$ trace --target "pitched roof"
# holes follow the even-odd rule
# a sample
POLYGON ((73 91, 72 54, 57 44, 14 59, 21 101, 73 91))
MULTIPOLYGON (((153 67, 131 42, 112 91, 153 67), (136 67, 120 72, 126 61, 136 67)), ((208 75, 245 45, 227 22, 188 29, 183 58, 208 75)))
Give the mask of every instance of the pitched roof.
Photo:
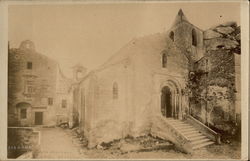
POLYGON ((136 54, 138 50, 138 49, 142 49, 146 50, 150 48, 159 48, 164 46, 166 42, 167 33, 165 32, 163 33, 157 33, 136 38, 133 39, 124 46, 117 52, 112 56, 102 65, 98 68, 104 68, 108 66, 116 63, 120 61, 130 57, 132 55, 136 54))
MULTIPOLYGON (((169 29, 168 31, 161 33, 157 33, 133 39, 125 45, 118 51, 113 55, 94 71, 97 71, 98 69, 102 69, 108 66, 116 63, 127 58, 136 53, 136 48, 140 48, 145 50, 151 48, 157 48, 165 46, 164 44, 168 43, 172 43, 172 42, 168 37, 169 29), (168 39, 170 40, 168 41, 167 41, 168 39)), ((179 23, 183 21, 189 22, 183 12, 181 8, 178 12, 178 13, 173 24, 173 25, 177 25, 179 23)))
POLYGON ((174 26, 184 21, 189 22, 185 15, 184 14, 181 8, 178 12, 178 13, 172 25, 173 26, 174 26))

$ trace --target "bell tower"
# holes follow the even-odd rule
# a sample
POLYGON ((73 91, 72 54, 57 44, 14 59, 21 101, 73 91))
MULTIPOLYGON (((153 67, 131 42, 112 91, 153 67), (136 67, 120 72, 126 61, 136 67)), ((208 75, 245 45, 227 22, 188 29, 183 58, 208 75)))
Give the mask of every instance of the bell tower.
POLYGON ((203 55, 203 31, 189 22, 187 18, 183 12, 182 9, 180 9, 177 14, 175 19, 168 33, 169 38, 174 42, 174 43, 190 60, 195 61, 199 60, 203 55))

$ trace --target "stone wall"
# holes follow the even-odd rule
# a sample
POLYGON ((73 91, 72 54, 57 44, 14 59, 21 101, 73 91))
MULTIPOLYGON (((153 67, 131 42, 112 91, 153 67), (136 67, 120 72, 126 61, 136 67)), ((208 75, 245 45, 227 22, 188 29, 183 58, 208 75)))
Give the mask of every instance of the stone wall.
POLYGON ((135 74, 134 75, 134 103, 135 113, 134 111, 135 119, 135 128, 134 135, 142 135, 150 132, 150 119, 152 112, 159 112, 161 108, 160 100, 159 98, 161 94, 161 88, 163 84, 169 81, 173 82, 179 86, 179 92, 183 89, 185 85, 185 77, 187 77, 188 69, 188 60, 184 54, 180 51, 168 36, 167 33, 151 35, 140 40, 135 42, 137 49, 137 53, 133 57, 132 61, 135 65, 134 70, 135 74), (165 69, 162 64, 162 57, 163 53, 167 53, 167 61, 165 69))
POLYGON ((59 67, 58 66, 56 81, 56 88, 54 108, 53 109, 55 114, 56 120, 56 124, 58 125, 61 123, 65 123, 69 121, 69 117, 70 105, 69 98, 67 97, 71 96, 69 94, 70 85, 71 86, 73 81, 70 79, 65 77, 59 67), (63 99, 66 102, 65 107, 61 104, 63 104, 63 99))
POLYGON ((190 60, 196 61, 200 59, 200 58, 204 56, 204 52, 203 31, 198 28, 195 26, 185 21, 177 25, 170 29, 170 31, 173 31, 175 36, 174 37, 174 41, 176 45, 182 52, 188 56, 190 60), (196 45, 194 45, 192 44, 193 40, 192 40, 193 38, 196 39, 196 45), (191 35, 194 34, 193 36, 191 35))
POLYGON ((126 64, 122 62, 117 64, 101 70, 96 72, 86 80, 80 85, 80 91, 85 91, 80 93, 80 101, 78 101, 81 107, 80 118, 80 129, 84 131, 86 136, 89 140, 89 147, 94 146, 99 143, 104 142, 108 142, 118 138, 125 137, 128 115, 126 100, 127 94, 126 87, 127 83, 126 72, 126 64), (116 98, 114 98, 114 84, 117 84, 117 94, 116 98))
POLYGON ((77 99, 72 103, 82 110, 79 111, 80 121, 80 129, 88 139, 90 148, 102 142, 107 142, 124 137, 128 135, 136 136, 143 135, 150 133, 151 125, 152 123, 151 118, 156 113, 160 114, 161 107, 159 97, 161 93, 161 88, 164 83, 171 81, 178 84, 180 106, 184 106, 184 97, 181 92, 185 87, 185 83, 188 73, 188 59, 175 45, 170 39, 166 37, 166 33, 161 34, 157 34, 137 39, 132 41, 118 53, 118 58, 113 58, 103 66, 89 74, 86 78, 80 82, 80 85, 74 97, 72 98, 77 99), (167 64, 166 68, 162 68, 162 55, 165 51, 167 55, 167 64), (118 88, 118 97, 114 99, 114 83, 116 83, 118 88), (128 54, 121 55, 126 52, 128 54))

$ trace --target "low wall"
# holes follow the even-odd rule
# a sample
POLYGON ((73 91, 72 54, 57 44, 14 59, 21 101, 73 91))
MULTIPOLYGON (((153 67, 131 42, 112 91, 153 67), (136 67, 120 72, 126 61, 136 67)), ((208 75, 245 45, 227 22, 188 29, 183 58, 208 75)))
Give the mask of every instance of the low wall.
POLYGON ((7 146, 8 144, 7 150, 8 154, 8 158, 17 158, 25 153, 30 152, 33 150, 36 145, 38 145, 39 139, 39 134, 36 132, 31 128, 12 127, 11 127, 9 128, 8 129, 8 137, 7 146))

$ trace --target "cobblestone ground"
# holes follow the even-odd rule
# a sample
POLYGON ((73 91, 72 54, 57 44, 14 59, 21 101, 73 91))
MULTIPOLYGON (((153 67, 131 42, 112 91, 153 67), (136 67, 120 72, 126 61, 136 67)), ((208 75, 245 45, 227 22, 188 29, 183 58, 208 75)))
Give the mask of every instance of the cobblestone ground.
POLYGON ((77 138, 76 138, 65 130, 60 128, 42 128, 38 131, 41 131, 40 145, 39 148, 36 153, 35 156, 36 159, 76 159, 85 158, 83 154, 81 152, 81 144, 77 142, 77 138))

